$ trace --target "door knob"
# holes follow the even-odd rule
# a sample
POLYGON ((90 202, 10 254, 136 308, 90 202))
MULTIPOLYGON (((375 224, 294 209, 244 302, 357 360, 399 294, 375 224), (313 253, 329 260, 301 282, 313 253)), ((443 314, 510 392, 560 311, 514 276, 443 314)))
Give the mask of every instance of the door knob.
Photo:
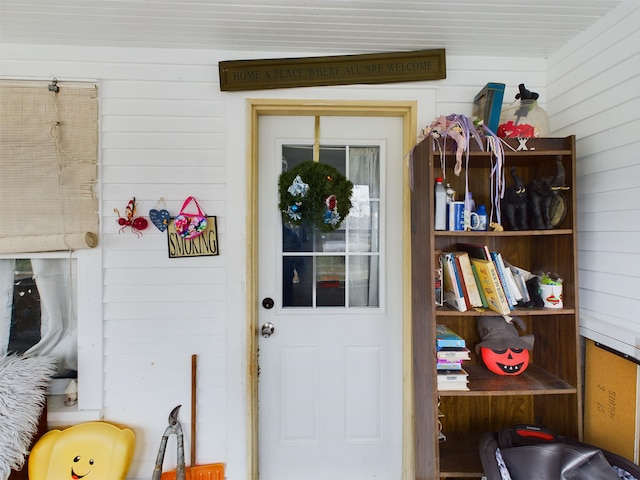
POLYGON ((275 329, 274 325, 270 322, 267 322, 262 325, 261 329, 261 333, 264 338, 268 338, 274 333, 275 329))

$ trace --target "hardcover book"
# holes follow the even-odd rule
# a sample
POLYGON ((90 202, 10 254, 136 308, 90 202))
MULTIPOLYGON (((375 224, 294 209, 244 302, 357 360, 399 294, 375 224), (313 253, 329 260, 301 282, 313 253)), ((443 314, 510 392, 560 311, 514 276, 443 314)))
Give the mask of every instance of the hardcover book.
POLYGON ((461 251, 453 252, 461 273, 468 295, 467 302, 470 306, 470 308, 477 307, 483 307, 483 303, 481 297, 473 272, 468 253, 461 251))
POLYGON ((439 370, 437 373, 437 379, 438 383, 463 382, 468 382, 468 373, 463 369, 458 370, 439 370))
POLYGON ((480 259, 491 260, 490 252, 487 246, 479 244, 460 243, 456 245, 457 250, 463 251, 467 252, 470 258, 476 258, 480 259))
POLYGON ((436 324, 436 344, 437 348, 448 347, 466 347, 466 343, 465 339, 461 337, 456 333, 452 330, 446 326, 441 324, 436 324))
POLYGON ((488 308, 502 315, 507 315, 511 312, 511 307, 508 302, 501 284, 493 261, 471 258, 471 263, 475 266, 481 286, 484 292, 488 304, 488 308))
POLYGON ((473 264, 471 266, 476 283, 477 284, 482 303, 483 308, 488 308, 488 305, 487 300, 480 282, 476 268, 473 264))
POLYGON ((445 360, 437 360, 436 367, 437 371, 458 370, 462 370, 462 360, 455 360, 451 361, 445 360))
POLYGON ((465 347, 442 347, 437 350, 436 354, 436 358, 440 360, 454 361, 470 360, 470 350, 465 347))
POLYGON ((441 253, 441 259, 443 274, 443 295, 445 303, 459 311, 463 312, 467 310, 467 306, 457 272, 454 256, 450 253, 441 253))
POLYGON ((501 255, 497 252, 491 252, 491 258, 493 261, 501 284, 506 297, 511 309, 518 303, 513 296, 507 281, 504 264, 501 255))
POLYGON ((469 391, 470 389, 467 382, 449 382, 447 383, 438 383, 437 386, 438 391, 469 391))

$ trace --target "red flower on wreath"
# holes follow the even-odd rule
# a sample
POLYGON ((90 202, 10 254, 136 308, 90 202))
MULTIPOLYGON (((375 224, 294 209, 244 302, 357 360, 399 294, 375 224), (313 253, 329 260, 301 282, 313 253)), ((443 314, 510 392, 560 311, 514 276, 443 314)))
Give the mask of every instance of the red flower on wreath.
POLYGON ((336 208, 337 204, 337 200, 336 196, 332 194, 333 195, 328 196, 326 200, 325 201, 327 208, 332 211, 336 208))

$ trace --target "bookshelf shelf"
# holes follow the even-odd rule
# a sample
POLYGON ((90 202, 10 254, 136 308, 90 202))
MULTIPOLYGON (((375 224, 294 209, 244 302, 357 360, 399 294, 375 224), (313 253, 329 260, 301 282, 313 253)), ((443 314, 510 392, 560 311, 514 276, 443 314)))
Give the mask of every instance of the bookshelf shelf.
MULTIPOLYGON (((438 316, 446 317, 451 316, 470 316, 495 316, 496 312, 486 309, 469 310, 465 312, 460 312, 445 306, 441 307, 437 307, 436 312, 438 316)), ((531 308, 527 309, 523 308, 516 308, 511 313, 512 315, 521 316, 550 316, 550 310, 542 308, 531 308)), ((577 311, 573 308, 564 308, 562 309, 553 309, 553 315, 575 315, 577 311)))
MULTIPOLYGON (((554 229, 552 230, 528 230, 512 231, 490 232, 492 237, 519 237, 542 236, 572 235, 574 230, 568 229, 554 229)), ((489 232, 484 231, 461 232, 441 231, 434 231, 434 235, 437 237, 448 237, 452 238, 461 237, 471 237, 486 238, 488 233, 489 232)))
POLYGON ((438 390, 439 397, 449 396, 487 396, 536 395, 569 394, 576 394, 576 388, 559 378, 552 375, 544 369, 534 364, 530 364, 526 371, 517 376, 499 376, 492 373, 482 366, 478 365, 465 365, 465 369, 469 374, 469 383, 470 391, 450 391, 438 390))
MULTIPOLYGON (((478 450, 480 437, 487 432, 492 432, 521 423, 537 424, 565 436, 582 439, 582 387, 578 317, 577 260, 575 173, 575 137, 529 139, 526 143, 528 150, 515 152, 505 147, 506 186, 513 184, 508 172, 516 164, 518 175, 526 182, 554 174, 557 159, 561 159, 566 174, 565 213, 556 228, 548 230, 451 232, 434 230, 433 187, 436 177, 445 177, 461 198, 465 189, 465 175, 455 176, 452 171, 455 160, 453 139, 447 141, 428 139, 417 145, 412 154, 411 232, 412 284, 412 321, 416 455, 415 480, 442 478, 477 478, 483 476, 478 450), (460 312, 447 306, 436 307, 434 289, 437 252, 457 250, 456 243, 481 244, 500 253, 509 263, 533 272, 556 272, 564 279, 563 309, 516 308, 509 314, 521 317, 526 326, 524 334, 534 334, 535 341, 529 366, 520 376, 501 376, 490 373, 475 353, 475 345, 480 341, 476 319, 499 314, 487 309, 476 309, 460 312), (464 338, 471 352, 471 358, 462 365, 469 374, 469 391, 437 391, 435 362, 435 324, 444 324, 464 338), (438 420, 442 421, 446 442, 438 442, 438 420), (444 416, 438 419, 438 408, 444 416)), ((493 162, 490 154, 482 151, 471 141, 468 184, 477 205, 485 204, 490 211, 489 178, 493 162)), ((514 149, 518 149, 518 139, 506 140, 514 149)))

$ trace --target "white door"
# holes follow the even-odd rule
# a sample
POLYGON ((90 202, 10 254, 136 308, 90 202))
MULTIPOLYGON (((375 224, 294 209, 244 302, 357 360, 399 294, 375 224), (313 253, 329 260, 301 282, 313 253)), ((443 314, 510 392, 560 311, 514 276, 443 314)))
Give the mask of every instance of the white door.
POLYGON ((402 188, 403 169, 401 117, 321 117, 318 130, 313 116, 261 116, 259 126, 259 291, 261 304, 258 330, 273 325, 273 334, 259 339, 259 474, 261 480, 400 480, 402 467, 402 188), (283 168, 291 169, 303 161, 312 160, 315 134, 319 131, 320 161, 334 166, 354 183, 351 213, 338 230, 328 233, 283 222, 279 207, 278 180, 283 168))

